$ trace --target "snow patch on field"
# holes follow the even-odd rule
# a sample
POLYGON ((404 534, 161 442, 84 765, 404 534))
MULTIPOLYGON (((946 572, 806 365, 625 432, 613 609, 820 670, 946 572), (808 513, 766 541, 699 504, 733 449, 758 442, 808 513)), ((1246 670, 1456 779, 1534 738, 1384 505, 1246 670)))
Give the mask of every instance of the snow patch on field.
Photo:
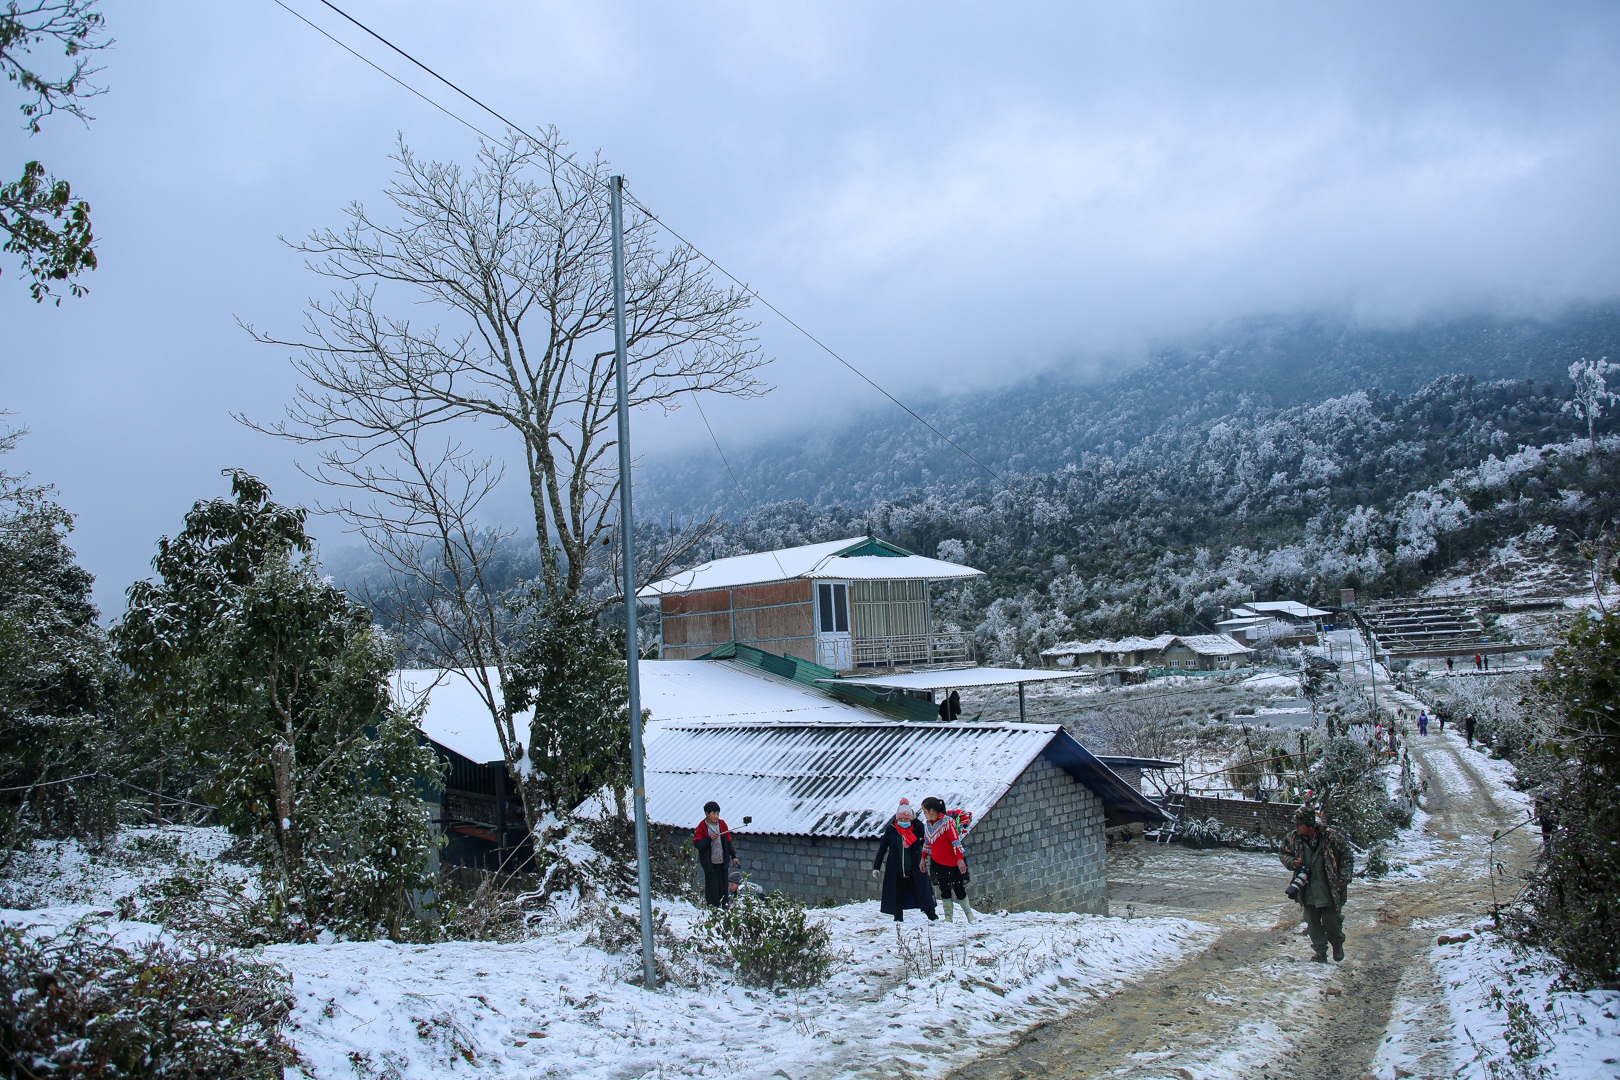
POLYGON ((110 906, 138 891, 141 887, 171 875, 177 866, 189 862, 213 862, 226 872, 237 870, 245 881, 250 871, 219 860, 234 838, 223 828, 180 826, 124 828, 102 844, 77 840, 42 840, 17 853, 0 880, 0 908, 24 909, 66 905, 110 906))
MULTIPOLYGON (((843 960, 824 987, 780 993, 748 989, 717 979, 707 986, 647 993, 626 981, 637 962, 584 945, 583 931, 509 944, 466 943, 414 946, 381 942, 269 947, 263 957, 293 973, 296 1003, 290 1035, 313 1078, 385 1075, 404 1078, 475 1074, 522 1077, 743 1076, 834 1077, 880 1063, 903 1065, 913 1076, 940 1075, 1031 1025, 1056 1017, 1207 946, 1217 935, 1212 927, 1180 919, 1130 919, 1035 912, 981 916, 975 924, 906 925, 901 935, 868 904, 821 911, 843 960)), ((672 927, 688 928, 700 915, 687 905, 666 906, 672 927)))

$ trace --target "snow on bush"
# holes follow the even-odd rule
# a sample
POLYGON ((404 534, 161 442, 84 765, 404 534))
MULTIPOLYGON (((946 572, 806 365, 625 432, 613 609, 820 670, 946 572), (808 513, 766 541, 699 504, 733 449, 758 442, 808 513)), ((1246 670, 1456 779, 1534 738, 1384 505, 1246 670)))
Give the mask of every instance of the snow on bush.
POLYGON ((829 946, 831 934, 823 922, 809 919, 802 902, 780 893, 763 896, 741 894, 735 903, 712 914, 703 928, 709 952, 730 965, 745 985, 764 987, 806 987, 822 982, 835 961, 829 946))
POLYGON ((12 921, 0 925, 0 1060, 7 1075, 175 1078, 205 1077, 280 1078, 294 1057, 278 1033, 292 1005, 286 975, 271 967, 211 947, 173 944, 154 934, 132 941, 92 915, 60 930, 12 921))

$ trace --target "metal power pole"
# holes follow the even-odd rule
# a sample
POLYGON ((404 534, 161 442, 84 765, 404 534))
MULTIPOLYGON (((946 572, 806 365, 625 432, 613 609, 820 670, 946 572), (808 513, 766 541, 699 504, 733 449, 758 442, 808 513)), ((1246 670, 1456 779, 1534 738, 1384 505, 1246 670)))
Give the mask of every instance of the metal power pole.
POLYGON ((619 524, 625 617, 626 658, 628 673, 628 704, 631 735, 631 758, 644 989, 655 990, 657 981, 654 952, 648 831, 639 684, 630 447, 629 440, 625 266, 622 188, 623 177, 615 174, 609 178, 611 221, 619 476, 619 524))

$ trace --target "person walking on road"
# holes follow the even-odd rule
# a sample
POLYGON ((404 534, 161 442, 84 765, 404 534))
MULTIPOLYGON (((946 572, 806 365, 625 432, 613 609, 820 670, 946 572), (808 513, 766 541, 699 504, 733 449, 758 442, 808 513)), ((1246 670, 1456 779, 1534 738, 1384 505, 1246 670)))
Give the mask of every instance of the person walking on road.
POLYGON ((1454 658, 1450 656, 1446 656, 1446 663, 1448 674, 1454 671, 1453 662, 1454 658))
POLYGON ((1308 869, 1309 877, 1301 897, 1315 962, 1326 962, 1330 945, 1334 962, 1344 960, 1343 907, 1347 898, 1347 884, 1354 871, 1353 852, 1343 834, 1332 827, 1318 824, 1314 810, 1306 805, 1297 812, 1295 831, 1284 837, 1279 858, 1290 871, 1308 869))
POLYGON ((710 907, 723 907, 729 902, 731 894, 728 879, 728 872, 734 866, 740 866, 729 828, 720 816, 720 805, 712 800, 704 805, 705 817, 694 832, 692 843, 697 850, 704 875, 705 899, 710 907))
POLYGON ((926 845, 922 827, 915 821, 913 809, 908 799, 902 798, 895 815, 884 828, 873 864, 872 876, 882 875, 881 912, 892 916, 896 924, 902 923, 905 909, 921 910, 931 922, 937 919, 936 903, 932 886, 923 868, 923 859, 926 845))
POLYGON ((1426 736, 1428 733, 1428 713, 1425 711, 1420 713, 1418 720, 1418 729, 1420 736, 1426 736))
POLYGON ((965 888, 969 875, 959 831, 942 798, 930 796, 922 801, 926 845, 925 865, 942 901, 946 922, 954 921, 953 902, 959 903, 968 922, 973 923, 974 912, 966 896, 965 888))
POLYGON ((1474 740, 1476 728, 1476 717, 1473 713, 1469 713, 1465 718, 1464 723, 1465 739, 1469 748, 1471 748, 1474 740))

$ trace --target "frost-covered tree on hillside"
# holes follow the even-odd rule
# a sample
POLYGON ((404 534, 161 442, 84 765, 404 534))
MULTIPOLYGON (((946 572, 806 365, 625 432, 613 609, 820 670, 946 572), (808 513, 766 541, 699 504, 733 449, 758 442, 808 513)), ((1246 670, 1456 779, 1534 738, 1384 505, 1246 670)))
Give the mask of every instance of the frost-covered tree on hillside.
POLYGON ((249 842, 266 869, 269 904, 293 935, 326 926, 353 935, 401 935, 412 920, 414 899, 426 885, 433 838, 422 795, 439 784, 439 767, 411 717, 392 710, 388 682, 395 660, 365 611, 320 575, 311 557, 303 510, 275 504, 263 482, 239 471, 231 472, 233 497, 196 503, 178 536, 161 538, 154 564, 159 580, 138 582, 129 589, 129 610, 113 632, 120 656, 131 672, 134 696, 156 738, 183 751, 195 779, 191 797, 218 807, 222 822, 249 842))
MULTIPOLYGON (((117 681, 91 596, 92 576, 80 567, 66 542, 74 517, 54 501, 51 489, 0 469, 0 790, 0 863, 16 845, 35 835, 101 832, 114 825, 115 790, 105 775, 118 755, 108 716, 113 707, 117 681)), ((0 432, 0 455, 12 450, 23 432, 0 432)))
POLYGON ((1565 405, 1565 409, 1574 413, 1577 418, 1586 422, 1589 444, 1595 451, 1595 424, 1609 406, 1620 400, 1620 393, 1608 390, 1605 377, 1620 370, 1620 365, 1612 363, 1605 357, 1596 361, 1580 360, 1570 365, 1569 372, 1574 388, 1572 400, 1565 405))

